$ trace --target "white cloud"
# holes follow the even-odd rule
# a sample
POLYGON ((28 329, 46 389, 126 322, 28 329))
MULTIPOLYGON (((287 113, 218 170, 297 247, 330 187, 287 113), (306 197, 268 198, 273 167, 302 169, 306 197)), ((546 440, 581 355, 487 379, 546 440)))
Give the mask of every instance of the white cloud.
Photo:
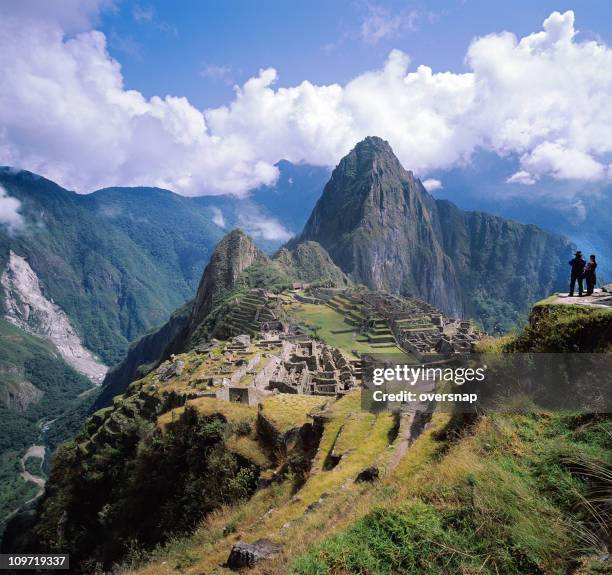
POLYGON ((257 205, 247 201, 242 206, 238 214, 238 221, 237 226, 241 228, 248 234, 256 239, 285 242, 291 238, 293 234, 289 231, 277 220, 263 214, 257 205))
POLYGON ((506 179, 506 183, 514 184, 529 185, 533 185, 536 183, 536 179, 528 172, 524 170, 519 170, 506 179))
POLYGON ((381 39, 398 37, 403 31, 414 31, 419 14, 416 10, 403 11, 399 13, 395 13, 383 6, 371 4, 367 8, 367 13, 362 22, 360 31, 362 40, 366 43, 371 44, 377 44, 381 39))
POLYGON ((605 175, 605 167, 588 154, 576 149, 569 149, 557 142, 544 142, 529 153, 522 156, 521 163, 529 172, 537 174, 546 173, 558 179, 565 180, 575 180, 594 181, 603 179, 605 175))
POLYGON ((21 206, 21 202, 16 198, 9 196, 3 186, 0 185, 0 226, 7 226, 9 233, 15 232, 23 226, 23 218, 20 212, 21 206))
POLYGON ((442 189, 443 186, 441 181, 437 179, 429 178, 431 179, 427 179, 422 182, 423 186, 425 187, 427 191, 432 192, 439 189, 442 189))
POLYGON ((598 158, 612 151, 612 141, 608 135, 612 126, 612 108, 609 104, 612 93, 612 49, 596 41, 579 42, 575 40, 574 13, 569 11, 562 14, 555 12, 543 22, 543 31, 518 39, 510 33, 494 34, 474 41, 468 51, 467 62, 474 72, 476 83, 476 109, 472 115, 481 144, 501 154, 512 152, 521 154, 521 167, 534 178, 545 175, 561 179, 599 179, 605 175, 598 158))
MULTIPOLYGON (((612 169, 605 160, 612 152, 612 50, 599 41, 577 41, 573 12, 554 13, 544 22, 543 30, 519 39, 506 31, 473 40, 466 54, 466 73, 435 72, 423 65, 412 71, 408 55, 393 49, 381 68, 365 72, 345 84, 316 85, 307 81, 292 87, 276 88, 277 72, 269 67, 237 88, 228 106, 199 111, 185 98, 173 96, 145 98, 140 92, 124 88, 120 64, 108 55, 105 35, 92 29, 68 38, 63 32, 72 18, 29 18, 6 6, 20 3, 3 3, 0 9, 0 163, 26 168, 83 192, 110 185, 159 185, 186 195, 229 193, 241 195, 262 184, 272 185, 278 174, 274 164, 281 159, 332 166, 360 140, 371 134, 388 140, 404 165, 419 175, 467 162, 479 146, 502 155, 515 154, 520 160, 520 170, 508 179, 513 183, 529 183, 543 177, 592 181, 611 177, 612 169)), ((92 9, 71 23, 85 19, 92 9)), ((370 28, 372 35, 388 35, 370 28)), ((283 234, 268 227, 267 234, 283 234)))
POLYGON ((226 222, 222 212, 219 208, 215 207, 212 207, 213 216, 212 220, 214 224, 223 229, 226 227, 226 222))
POLYGON ((30 25, 37 22, 50 24, 60 27, 65 33, 72 34, 90 29, 97 21, 100 12, 107 9, 114 9, 114 0, 60 0, 53 2, 37 0, 4 1, 0 7, 0 14, 3 19, 10 19, 19 24, 30 25))
POLYGON ((586 220, 587 214, 587 208, 582 200, 578 200, 573 202, 569 207, 573 218, 576 223, 582 223, 586 220))

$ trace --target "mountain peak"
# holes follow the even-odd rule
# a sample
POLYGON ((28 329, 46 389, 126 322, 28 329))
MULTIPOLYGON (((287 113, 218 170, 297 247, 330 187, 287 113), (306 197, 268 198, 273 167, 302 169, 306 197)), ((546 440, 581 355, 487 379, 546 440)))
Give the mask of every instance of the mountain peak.
POLYGON ((267 260, 267 256, 257 248, 253 240, 240 229, 236 228, 224 236, 217 245, 204 272, 198 289, 191 316, 189 329, 190 335, 194 332, 215 305, 220 294, 226 293, 234 288, 241 273, 254 262, 267 260))
POLYGON ((367 136, 366 138, 359 142, 355 145, 354 150, 357 153, 370 152, 395 154, 394 153, 389 143, 389 142, 377 136, 367 136))
MULTIPOLYGON (((333 172, 330 180, 326 186, 305 227, 299 241, 312 240, 319 242, 334 257, 337 242, 341 236, 363 226, 373 229, 395 221, 406 220, 409 215, 414 216, 415 223, 419 221, 420 215, 427 212, 431 198, 412 174, 403 168, 388 142, 379 137, 370 136, 358 143, 340 162, 333 172)), ((344 271, 353 272, 352 266, 348 265, 344 271)))
MULTIPOLYGON (((465 213, 449 203, 436 202, 411 173, 403 168, 387 141, 377 137, 369 137, 359 143, 339 163, 299 237, 292 245, 310 240, 319 243, 329 254, 333 262, 353 281, 380 290, 421 297, 450 315, 460 316, 479 308, 483 284, 499 283, 495 295, 508 293, 502 301, 515 301, 517 290, 509 277, 508 256, 520 261, 538 261, 546 253, 560 254, 566 251, 563 241, 526 226, 518 226, 509 234, 505 220, 493 216, 465 213), (501 244, 508 253, 501 255, 501 244)), ((550 290, 557 278, 558 258, 543 281, 537 274, 524 287, 532 285, 550 290)))
POLYGON ((412 178, 412 172, 406 171, 395 154, 389 142, 377 136, 368 136, 363 140, 356 144, 349 154, 341 161, 340 166, 344 162, 350 164, 358 171, 362 173, 368 170, 374 170, 380 173, 384 172, 388 174, 392 174, 398 177, 407 177, 412 178))

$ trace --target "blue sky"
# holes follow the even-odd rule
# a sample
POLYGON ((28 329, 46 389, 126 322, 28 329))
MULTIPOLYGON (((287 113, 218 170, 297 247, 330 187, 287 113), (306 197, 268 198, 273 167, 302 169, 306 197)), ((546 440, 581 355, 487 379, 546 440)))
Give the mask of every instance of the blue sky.
POLYGON ((481 151, 505 161, 497 174, 500 195, 538 196, 560 204, 582 193, 595 193, 612 182, 612 4, 609 0, 500 2, 464 0, 421 2, 375 0, 282 2, 268 0, 232 1, 24 0, 0 3, 0 164, 31 170, 83 194, 109 185, 157 185, 185 195, 233 194, 242 197, 256 187, 275 183, 279 159, 331 168, 364 137, 374 135, 388 140, 402 164, 435 189, 444 189, 444 173, 470 166, 481 151))
POLYGON ((395 1, 303 1, 239 0, 211 1, 183 0, 179 2, 158 1, 142 2, 123 1, 102 13, 100 29, 109 37, 109 52, 121 62, 127 87, 137 89, 149 97, 158 94, 183 95, 199 107, 220 106, 232 99, 232 84, 241 84, 261 68, 275 67, 279 74, 278 86, 293 86, 306 79, 318 84, 345 83, 363 71, 380 67, 391 48, 400 48, 411 57, 413 68, 422 63, 438 71, 465 71, 465 51, 474 37, 505 30, 524 36, 537 29, 551 12, 574 9, 577 13, 579 38, 601 38, 609 45, 612 39, 612 7, 609 0, 560 1, 534 0, 493 1, 489 0, 456 0, 417 2, 395 1), (403 21, 382 38, 364 38, 362 30, 364 23, 377 16, 382 20, 403 21))

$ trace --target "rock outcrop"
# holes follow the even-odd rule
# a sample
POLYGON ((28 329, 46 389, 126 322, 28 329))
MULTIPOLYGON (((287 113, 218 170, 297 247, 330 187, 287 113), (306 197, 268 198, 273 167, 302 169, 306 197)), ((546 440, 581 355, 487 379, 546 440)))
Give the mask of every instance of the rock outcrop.
POLYGON ((191 336, 222 297, 235 287, 238 279, 244 270, 257 261, 264 261, 268 259, 263 252, 259 250, 251 239, 241 230, 235 229, 224 237, 216 247, 204 272, 198 289, 190 319, 188 330, 191 336))
POLYGON ((167 322, 157 329, 144 336, 131 345, 126 358, 111 370, 104 381, 102 390, 93 408, 99 409, 110 404, 114 396, 123 392, 130 383, 142 375, 142 367, 153 368, 172 354, 183 351, 215 306, 235 287, 242 272, 254 263, 270 261, 266 255, 257 248, 252 240, 242 230, 236 229, 226 235, 217 245, 203 273, 195 299, 176 311, 167 322))
POLYGON ((43 397, 43 392, 36 387, 30 382, 24 378, 23 369, 16 366, 4 367, 0 366, 0 380, 3 385, 0 385, 0 407, 21 411, 25 411, 30 405, 38 402, 43 397))
POLYGON ((291 275, 304 282, 317 282, 336 287, 342 287, 350 285, 350 280, 332 260, 327 252, 319 243, 312 241, 306 241, 299 244, 291 251, 286 248, 280 250, 273 259, 291 275))
POLYGON ((267 539, 261 539, 252 544, 241 542, 237 542, 233 547, 227 561, 227 566, 232 570, 241 569, 247 567, 252 567, 257 563, 263 560, 271 558, 282 550, 282 546, 267 539))

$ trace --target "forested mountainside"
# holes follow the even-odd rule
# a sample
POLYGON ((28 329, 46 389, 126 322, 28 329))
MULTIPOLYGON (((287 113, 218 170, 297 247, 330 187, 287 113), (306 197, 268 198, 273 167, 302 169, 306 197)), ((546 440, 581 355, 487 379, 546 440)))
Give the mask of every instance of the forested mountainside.
POLYGON ((48 439, 48 443, 63 441, 77 432, 92 402, 91 392, 94 388, 92 382, 64 361, 54 346, 47 341, 27 333, 0 318, 0 538, 7 518, 27 500, 35 496, 39 488, 32 483, 22 480, 20 459, 27 448, 40 442, 42 423, 50 421, 83 407, 76 429, 68 419, 59 424, 57 433, 48 439))
MULTIPOLYGON (((163 262, 154 260, 153 255, 144 252, 127 235, 83 207, 81 197, 60 188, 51 182, 24 172, 15 175, 4 173, 2 184, 21 201, 28 227, 24 233, 2 237, 1 267, 5 270, 11 251, 26 259, 43 286, 46 297, 56 303, 70 318, 86 346, 100 356, 109 365, 121 358, 129 340, 134 338, 150 327, 159 323, 186 297, 187 285, 178 278, 170 280, 170 273, 162 273, 163 262)), ((2 301, 4 307, 7 294, 3 294, 2 301)))
POLYGON ((567 239, 544 231, 537 227, 479 212, 464 212, 448 201, 435 200, 412 173, 402 167, 388 143, 379 138, 371 137, 361 142, 339 163, 315 207, 301 235, 288 245, 295 246, 301 241, 314 240, 326 249, 334 262, 357 283, 362 283, 372 288, 421 297, 450 314, 477 318, 487 330, 503 330, 520 321, 529 309, 529 305, 565 284, 567 272, 567 261, 573 247, 567 239))

